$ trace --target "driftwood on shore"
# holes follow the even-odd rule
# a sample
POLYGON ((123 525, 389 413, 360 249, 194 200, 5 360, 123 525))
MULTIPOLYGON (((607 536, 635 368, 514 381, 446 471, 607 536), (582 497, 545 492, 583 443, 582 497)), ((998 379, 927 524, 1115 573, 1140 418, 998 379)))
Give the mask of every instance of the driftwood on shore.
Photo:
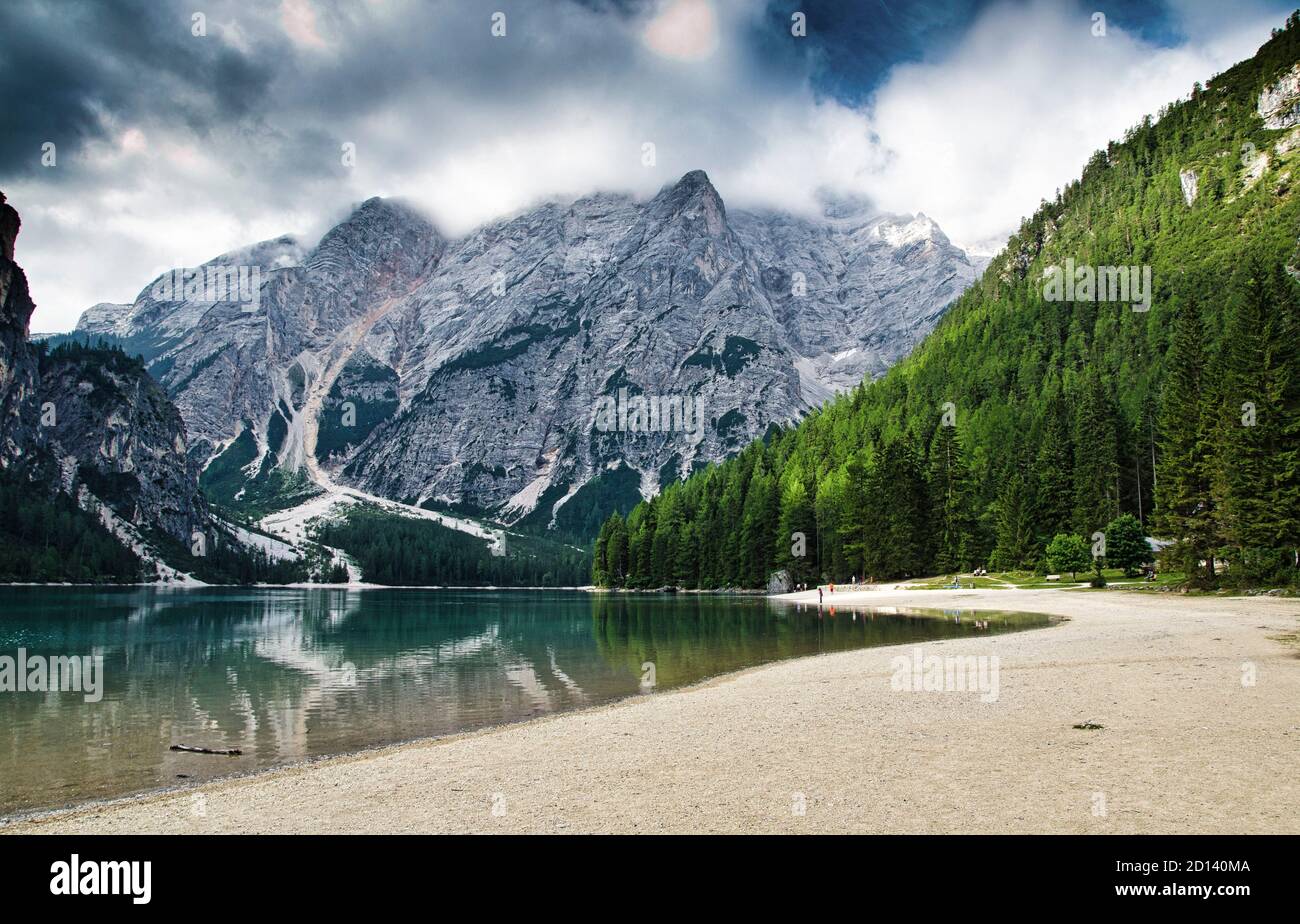
POLYGON ((172 744, 168 750, 194 753, 233 756, 241 756, 243 751, 237 748, 229 749, 212 749, 204 747, 198 747, 180 744, 172 744))

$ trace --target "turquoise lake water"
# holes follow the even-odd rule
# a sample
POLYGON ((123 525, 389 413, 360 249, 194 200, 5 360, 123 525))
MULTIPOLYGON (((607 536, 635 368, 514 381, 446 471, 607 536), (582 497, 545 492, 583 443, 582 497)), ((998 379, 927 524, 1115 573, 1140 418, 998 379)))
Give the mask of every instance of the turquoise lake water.
POLYGON ((0 656, 97 656, 103 659, 102 699, 90 703, 82 692, 0 692, 0 815, 143 791, 422 737, 437 736, 603 703, 652 689, 664 690, 774 660, 857 648, 1046 626, 1048 616, 980 611, 976 628, 974 613, 951 610, 868 611, 797 606, 758 598, 691 595, 612 595, 562 591, 480 591, 217 588, 192 589, 0 588, 0 656), (239 757, 170 752, 172 744, 243 750, 239 757))

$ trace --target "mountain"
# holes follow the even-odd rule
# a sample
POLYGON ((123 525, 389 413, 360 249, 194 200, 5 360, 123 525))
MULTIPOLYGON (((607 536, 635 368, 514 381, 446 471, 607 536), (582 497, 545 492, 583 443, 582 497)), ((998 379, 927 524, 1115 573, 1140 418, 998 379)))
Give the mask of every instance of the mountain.
MULTIPOLYGON (((187 458, 186 436, 179 414, 145 372, 142 364, 120 352, 69 346, 51 352, 28 341, 27 332, 33 305, 23 269, 14 261, 20 218, 0 193, 0 461, 6 488, 29 517, 48 507, 53 521, 63 520, 71 548, 125 543, 133 555, 154 563, 157 575, 175 576, 176 572, 153 553, 147 535, 189 547, 194 532, 208 528, 207 509, 198 487, 197 471, 187 458), (76 502, 60 506, 53 498, 59 493, 76 502), (20 497, 19 486, 26 484, 26 498, 20 497)), ((103 573, 96 567, 63 573, 57 564, 42 564, 44 576, 96 579, 103 573)), ((112 574, 121 580, 126 565, 116 556, 95 554, 96 562, 112 563, 112 574)), ((11 578, 32 577, 21 573, 6 573, 11 578)))
POLYGON ((88 493, 135 530, 155 530, 188 547, 194 534, 210 527, 207 506, 198 487, 198 468, 189 457, 186 433, 179 412, 138 361, 122 352, 66 345, 40 357, 39 399, 48 412, 40 429, 40 447, 57 461, 62 489, 73 496, 88 493))
MULTIPOLYGON (((134 582, 144 580, 192 580, 194 576, 216 581, 295 580, 308 577, 298 549, 285 546, 275 557, 245 543, 252 535, 213 516, 199 486, 199 465, 192 455, 182 415, 139 360, 118 348, 67 341, 57 346, 29 340, 28 325, 34 308, 24 271, 14 260, 20 219, 0 193, 0 505, 5 515, 0 531, 0 581, 134 582)), ((110 315, 112 306, 102 306, 92 319, 110 315)))
POLYGON ((886 370, 932 327, 946 307, 977 275, 972 263, 927 216, 876 215, 857 203, 829 202, 820 218, 729 210, 703 171, 691 172, 646 202, 602 193, 570 203, 550 202, 450 240, 416 211, 398 201, 368 199, 311 249, 285 236, 152 281, 129 307, 102 303, 88 310, 77 327, 82 336, 105 336, 142 357, 183 414, 195 459, 222 475, 222 506, 256 501, 256 515, 335 489, 563 532, 587 539, 609 509, 622 509, 704 464, 724 458, 776 425, 794 423, 833 394, 886 370), (598 425, 603 402, 625 405, 640 396, 679 400, 703 415, 703 426, 641 432, 598 425))
POLYGON ((27 342, 28 327, 34 304, 31 299, 25 274, 14 261, 16 241, 21 225, 19 215, 0 192, 0 465, 7 467, 22 457, 26 445, 33 441, 37 421, 36 386, 39 373, 37 361, 27 342))
POLYGON ((1090 159, 1080 178, 1032 215, 917 349, 880 379, 835 399, 793 429, 782 431, 603 524, 595 547, 594 580, 614 586, 764 586, 777 568, 794 581, 902 577, 972 569, 1058 568, 1054 550, 1115 538, 1106 560, 1116 558, 1120 533, 1169 539, 1168 563, 1202 584, 1222 579, 1221 557, 1235 583, 1300 584, 1300 84, 1300 12, 1257 53, 1142 123, 1090 159))

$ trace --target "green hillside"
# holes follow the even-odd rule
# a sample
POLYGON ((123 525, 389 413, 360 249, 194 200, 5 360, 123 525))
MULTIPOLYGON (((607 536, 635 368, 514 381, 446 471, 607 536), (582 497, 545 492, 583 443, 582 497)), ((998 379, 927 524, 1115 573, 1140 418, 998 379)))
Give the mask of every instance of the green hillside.
POLYGON ((1295 583, 1300 534, 1300 241, 1300 128, 1268 130, 1257 111, 1260 92, 1300 62, 1300 13, 1256 54, 1136 127, 1089 160, 1080 179, 1043 204, 915 352, 881 379, 834 400, 803 423, 694 476, 602 525, 593 567, 595 582, 620 586, 762 586, 773 569, 788 568, 794 581, 911 576, 985 565, 992 569, 1049 566, 1044 551, 1057 533, 1090 539, 1124 513, 1140 519, 1144 532, 1176 541, 1169 558, 1206 582, 1220 579, 1203 560, 1225 559, 1233 579, 1295 583), (1149 267, 1152 303, 1146 312, 1122 301, 1049 300, 1045 271, 1068 263, 1076 267, 1136 267, 1139 285, 1149 267), (1189 205, 1183 186, 1194 177, 1196 190, 1189 205), (806 555, 798 555, 798 533, 806 536, 806 555))

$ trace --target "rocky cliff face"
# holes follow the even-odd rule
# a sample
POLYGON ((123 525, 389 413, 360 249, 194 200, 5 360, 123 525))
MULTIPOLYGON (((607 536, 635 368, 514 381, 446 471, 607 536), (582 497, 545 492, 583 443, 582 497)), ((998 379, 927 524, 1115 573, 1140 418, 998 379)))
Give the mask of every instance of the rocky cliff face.
POLYGON ((70 345, 46 355, 27 340, 29 318, 34 308, 22 269, 13 261, 18 215, 0 196, 0 370, 0 464, 34 479, 33 490, 65 491, 91 510, 106 506, 135 530, 156 529, 189 546, 193 530, 208 528, 207 510, 198 489, 196 468, 187 458, 187 443, 182 416, 139 363, 120 352, 70 345))
POLYGON ((199 491, 197 466, 188 456, 185 429, 180 413, 139 362, 118 351, 68 346, 42 358, 39 394, 43 410, 42 445, 58 462, 62 489, 75 496, 85 489, 107 505, 120 517, 137 528, 155 528, 189 547, 193 533, 208 528, 207 507, 199 491))
POLYGON ((1266 129, 1285 129, 1300 125, 1300 64, 1298 64, 1282 75, 1278 80, 1261 91, 1257 105, 1257 113, 1263 120, 1266 129))
POLYGON ((310 251, 288 238, 221 256, 190 276, 246 271, 259 280, 256 299, 153 282, 129 308, 96 305, 79 326, 138 347, 183 414, 198 455, 211 455, 250 427, 262 452, 274 452, 280 464, 409 503, 464 506, 511 520, 535 512, 545 520, 600 473, 621 468, 651 494, 663 481, 740 448, 775 424, 794 421, 832 394, 882 372, 929 331, 945 308, 977 275, 969 259, 926 217, 874 215, 853 204, 831 203, 821 219, 730 211, 705 175, 697 170, 646 202, 604 194, 538 208, 488 225, 459 240, 446 240, 424 217, 396 202, 370 199, 310 251), (637 416, 639 398, 656 412, 647 422, 637 416))
POLYGON ((8 467, 20 459, 33 440, 36 421, 36 402, 37 363, 27 340, 30 317, 34 309, 24 272, 13 260, 20 221, 18 214, 0 192, 0 466, 8 467))

